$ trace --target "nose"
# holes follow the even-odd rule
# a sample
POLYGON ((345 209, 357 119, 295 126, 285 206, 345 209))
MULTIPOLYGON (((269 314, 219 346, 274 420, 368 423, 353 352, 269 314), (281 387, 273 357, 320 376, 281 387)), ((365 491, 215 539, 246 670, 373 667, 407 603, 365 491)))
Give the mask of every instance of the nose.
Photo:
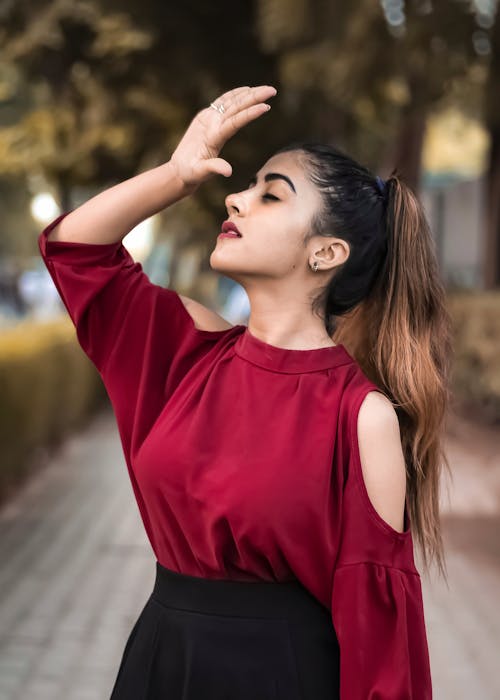
POLYGON ((243 201, 241 197, 237 194, 233 193, 226 196, 225 201, 225 205, 228 212, 230 213, 234 212, 239 213, 243 211, 243 201))

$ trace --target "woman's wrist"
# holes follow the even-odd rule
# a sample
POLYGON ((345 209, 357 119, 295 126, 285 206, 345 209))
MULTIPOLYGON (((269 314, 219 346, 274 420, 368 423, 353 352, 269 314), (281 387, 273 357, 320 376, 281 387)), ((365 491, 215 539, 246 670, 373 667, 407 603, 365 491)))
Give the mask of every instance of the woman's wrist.
POLYGON ((165 192, 168 200, 165 206, 167 206, 193 193, 198 187, 190 187, 183 181, 178 172, 176 165, 173 161, 169 160, 159 167, 161 168, 165 179, 165 192))

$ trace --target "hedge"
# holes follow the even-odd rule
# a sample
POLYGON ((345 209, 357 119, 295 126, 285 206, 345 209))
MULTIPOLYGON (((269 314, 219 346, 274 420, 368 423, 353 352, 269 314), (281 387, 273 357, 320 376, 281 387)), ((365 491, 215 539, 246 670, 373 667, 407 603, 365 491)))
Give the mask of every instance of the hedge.
POLYGON ((0 439, 1 451, 0 474, 0 500, 30 469, 37 454, 58 445, 67 434, 81 426, 100 407, 106 402, 107 396, 100 375, 78 344, 74 327, 69 318, 63 316, 56 321, 42 322, 24 321, 13 328, 3 331, 0 337, 0 439))
POLYGON ((454 341, 454 355, 452 379, 452 389, 458 404, 471 415, 489 423, 495 424, 500 422, 500 290, 471 292, 456 292, 449 294, 448 301, 449 309, 453 319, 454 341))

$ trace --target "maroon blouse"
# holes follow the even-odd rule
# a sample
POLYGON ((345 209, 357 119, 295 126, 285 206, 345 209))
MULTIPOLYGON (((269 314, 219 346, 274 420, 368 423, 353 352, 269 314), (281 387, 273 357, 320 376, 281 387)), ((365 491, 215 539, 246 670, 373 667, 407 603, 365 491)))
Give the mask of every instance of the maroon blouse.
POLYGON ((412 536, 407 511, 404 532, 395 531, 374 509, 364 484, 357 439, 357 413, 367 392, 381 390, 367 378, 343 345, 305 350, 287 349, 267 344, 251 334, 244 324, 218 331, 198 330, 176 291, 152 283, 121 242, 102 244, 46 240, 46 235, 68 212, 62 213, 39 234, 40 252, 76 329, 79 344, 99 371, 113 406, 130 479, 149 540, 159 563, 172 570, 198 577, 276 581, 299 580, 330 612, 340 648, 341 700, 428 700, 432 694, 420 575, 414 564, 412 536))

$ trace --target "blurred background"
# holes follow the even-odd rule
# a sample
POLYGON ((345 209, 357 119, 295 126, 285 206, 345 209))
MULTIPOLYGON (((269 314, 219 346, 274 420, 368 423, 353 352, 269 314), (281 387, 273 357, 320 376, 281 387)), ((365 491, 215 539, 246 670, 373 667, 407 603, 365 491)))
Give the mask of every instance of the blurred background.
POLYGON ((496 0, 273 0, 168 3, 158 0, 0 0, 0 689, 0 700, 96 700, 108 697, 126 638, 152 587, 154 559, 142 529, 126 473, 113 415, 98 373, 77 344, 74 330, 39 254, 36 236, 60 212, 73 208, 109 186, 168 160, 193 116, 223 92, 241 85, 272 84, 278 91, 269 116, 253 122, 228 142, 220 154, 234 166, 232 178, 213 177, 194 194, 134 228, 123 243, 155 283, 171 287, 213 308, 232 323, 247 323, 249 302, 241 286, 211 270, 208 261, 225 214, 224 196, 245 187, 248 179, 277 148, 295 139, 321 140, 339 146, 384 178, 396 167, 421 198, 430 222, 454 322, 455 348, 451 407, 445 442, 454 477, 443 484, 442 510, 450 586, 436 576, 422 577, 434 688, 437 700, 500 698, 500 429, 500 18, 496 0), (124 573, 119 584, 114 580, 117 566, 124 573))

